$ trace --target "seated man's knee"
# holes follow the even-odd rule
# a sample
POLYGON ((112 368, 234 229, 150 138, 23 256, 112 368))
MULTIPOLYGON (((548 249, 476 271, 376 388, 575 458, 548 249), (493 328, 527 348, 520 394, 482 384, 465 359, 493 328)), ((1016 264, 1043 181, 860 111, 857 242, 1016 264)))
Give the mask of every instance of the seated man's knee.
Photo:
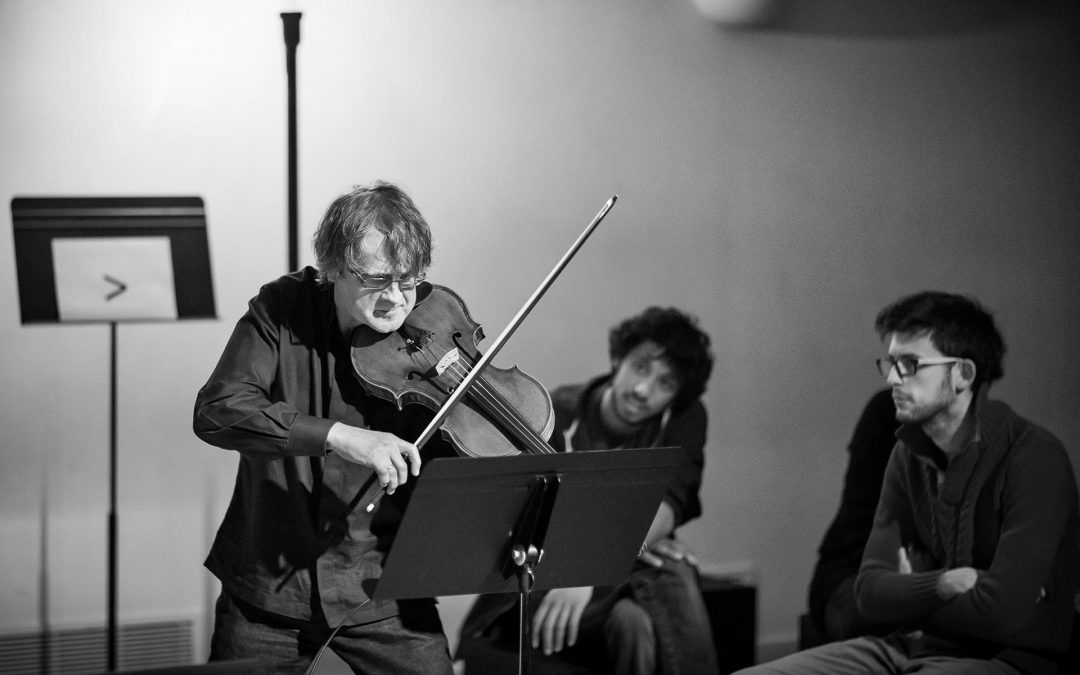
POLYGON ((609 644, 613 642, 627 644, 645 642, 652 643, 655 639, 652 621, 648 614, 643 608, 630 598, 624 598, 615 603, 605 624, 605 635, 609 644))
POLYGON ((630 598, 623 598, 614 605, 604 626, 604 636, 609 665, 616 672, 636 673, 653 672, 656 666, 656 640, 652 621, 646 611, 630 598))

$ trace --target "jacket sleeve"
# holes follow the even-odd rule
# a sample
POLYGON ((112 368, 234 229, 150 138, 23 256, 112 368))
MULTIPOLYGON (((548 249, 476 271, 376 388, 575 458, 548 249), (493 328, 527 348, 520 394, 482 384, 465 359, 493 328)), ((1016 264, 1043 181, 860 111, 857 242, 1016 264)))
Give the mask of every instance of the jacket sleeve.
POLYGON ((211 376, 198 393, 194 410, 193 429, 198 437, 209 444, 266 459, 306 455, 319 456, 325 454, 325 439, 333 422, 300 412, 293 399, 294 392, 312 386, 303 367, 282 367, 283 351, 296 347, 281 344, 282 310, 278 295, 267 285, 249 304, 249 309, 238 322, 211 376))
POLYGON ((1070 515, 1077 507, 1076 490, 1070 461, 1063 447, 1045 432, 1029 428, 1010 453, 1001 496, 999 538, 989 569, 979 570, 976 585, 969 591, 955 597, 927 618, 927 626, 966 636, 1002 641, 1029 623, 1035 614, 1054 598, 1044 596, 1058 592, 1051 584, 1053 567, 1070 515))
POLYGON ((922 619, 945 603, 936 593, 936 583, 939 571, 916 571, 912 573, 900 573, 899 568, 899 549, 906 544, 913 544, 915 528, 906 482, 905 471, 909 453, 903 446, 898 446, 891 455, 886 470, 880 498, 855 585, 858 610, 870 621, 878 623, 903 624, 922 619))
POLYGON ((857 423, 848 447, 849 459, 844 479, 840 505, 819 546, 818 555, 809 589, 809 610, 818 626, 824 626, 825 607, 836 589, 843 584, 851 585, 858 571, 867 539, 872 528, 887 461, 896 442, 895 433, 897 425, 890 389, 884 389, 873 396, 865 407, 857 423))
POLYGON ((698 401, 672 419, 668 431, 660 441, 661 445, 677 446, 683 449, 682 459, 670 484, 669 484, 663 499, 674 511, 676 528, 700 516, 702 509, 699 495, 704 467, 704 449, 708 424, 706 408, 698 401))

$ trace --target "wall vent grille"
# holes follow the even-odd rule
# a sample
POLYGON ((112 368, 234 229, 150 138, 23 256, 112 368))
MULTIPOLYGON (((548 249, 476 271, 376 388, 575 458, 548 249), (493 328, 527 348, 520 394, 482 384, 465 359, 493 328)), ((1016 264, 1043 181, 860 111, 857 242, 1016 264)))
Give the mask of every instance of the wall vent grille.
MULTIPOLYGON (((86 675, 107 672, 107 629, 103 627, 55 630, 47 633, 31 633, 0 635, 0 673, 7 675, 86 675)), ((190 620, 175 620, 124 625, 118 626, 117 641, 117 670, 132 670, 192 664, 194 655, 194 622, 190 620)))

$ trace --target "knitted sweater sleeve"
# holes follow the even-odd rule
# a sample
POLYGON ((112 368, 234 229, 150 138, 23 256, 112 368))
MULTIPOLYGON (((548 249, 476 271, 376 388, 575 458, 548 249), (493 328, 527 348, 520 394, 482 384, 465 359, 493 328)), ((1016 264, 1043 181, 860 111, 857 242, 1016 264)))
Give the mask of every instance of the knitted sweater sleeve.
POLYGON ((911 452, 901 445, 893 451, 886 469, 881 496, 855 584, 856 599, 859 610, 870 621, 879 623, 902 624, 913 622, 925 617, 945 604, 936 591, 937 571, 916 571, 912 573, 900 573, 899 549, 912 542, 915 535, 914 516, 910 502, 905 469, 911 452))

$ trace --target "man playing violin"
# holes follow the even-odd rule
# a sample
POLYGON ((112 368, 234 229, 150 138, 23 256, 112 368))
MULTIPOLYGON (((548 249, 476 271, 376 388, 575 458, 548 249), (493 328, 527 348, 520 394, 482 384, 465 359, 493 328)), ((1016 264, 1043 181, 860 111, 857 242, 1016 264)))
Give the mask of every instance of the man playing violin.
MULTIPOLYGON (((615 450, 625 448, 676 446, 683 448, 683 460, 662 501, 629 579, 617 588, 570 588, 550 590, 539 599, 532 623, 532 645, 546 654, 561 652, 565 658, 586 663, 606 672, 643 674, 664 673, 716 673, 718 669, 707 612, 703 604, 694 555, 675 536, 676 528, 701 514, 699 497, 708 417, 700 398, 712 369, 709 337, 697 327, 695 319, 677 310, 652 307, 614 327, 608 336, 612 373, 583 384, 564 386, 552 392, 556 424, 549 443, 558 451, 615 450)), ((519 612, 502 596, 480 596, 463 624, 462 637, 493 635, 516 640, 519 612)))
MULTIPOLYGON (((352 371, 349 336, 361 325, 383 334, 399 328, 415 306, 418 285, 431 261, 431 235, 426 221, 407 194, 392 184, 379 182, 347 191, 329 206, 313 239, 317 268, 307 267, 264 285, 237 324, 212 374, 196 398, 193 427, 201 440, 239 453, 239 466, 233 495, 205 564, 221 583, 209 659, 256 659, 267 664, 259 672, 303 672, 338 626, 330 646, 355 672, 452 673, 448 646, 434 600, 372 601, 369 595, 413 484, 407 480, 420 472, 421 455, 410 439, 418 438, 433 414, 422 406, 397 406, 367 394, 352 371), (384 487, 387 495, 371 514, 363 507, 384 487)), ((455 453, 438 438, 425 445, 425 456, 455 453)))

